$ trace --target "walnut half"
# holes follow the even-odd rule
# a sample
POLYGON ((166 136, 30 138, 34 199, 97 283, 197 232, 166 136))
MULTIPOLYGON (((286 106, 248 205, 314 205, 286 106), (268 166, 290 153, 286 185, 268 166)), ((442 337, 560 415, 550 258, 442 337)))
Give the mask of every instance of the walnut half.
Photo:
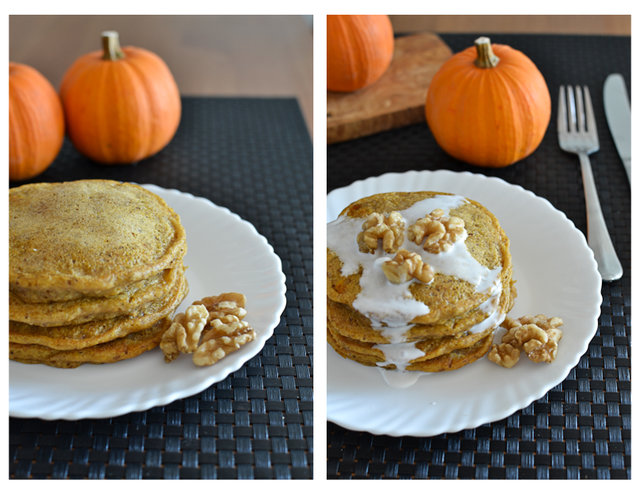
POLYGON ((423 242, 423 248, 427 251, 434 254, 449 250, 458 239, 464 234, 465 228, 464 222, 461 218, 453 216, 449 217, 444 215, 443 209, 434 209, 432 212, 421 218, 408 228, 408 239, 419 245, 423 242))
POLYGON ((562 319, 555 317, 549 318, 540 314, 535 316, 524 316, 518 319, 506 318, 502 325, 507 331, 503 336, 500 344, 493 346, 488 355, 488 359, 504 367, 512 367, 518 361, 520 352, 524 351, 530 360, 537 363, 554 361, 557 355, 558 343, 562 337, 562 331, 558 328, 563 325, 562 319))
POLYGON ((207 297, 194 303, 182 314, 176 315, 170 328, 163 334, 160 347, 167 362, 174 360, 181 353, 193 353, 193 361, 195 365, 202 366, 211 365, 255 339, 256 333, 244 319, 246 312, 244 307, 246 300, 243 294, 235 293, 224 293, 217 296, 207 297))
POLYGON ((519 361, 521 350, 517 347, 515 347, 508 343, 502 343, 498 345, 494 344, 489 352, 488 357, 491 361, 505 368, 511 368, 519 361))
POLYGON ((175 359, 181 353, 191 353, 196 350, 202 332, 208 321, 209 313, 204 305, 197 304, 193 304, 186 309, 185 313, 180 313, 175 316, 171 325, 163 334, 160 343, 160 347, 164 355, 165 361, 169 362, 175 359))
POLYGON ((209 312, 209 320, 210 320, 222 317, 226 315, 233 315, 241 319, 245 317, 246 311, 244 308, 246 304, 246 298, 243 294, 230 292, 215 296, 206 297, 193 303, 196 304, 201 304, 205 306, 209 312))
MULTIPOLYGON (((202 366, 212 365, 231 353, 237 350, 242 346, 255 339, 255 332, 246 322, 234 320, 230 323, 221 321, 219 326, 213 327, 203 335, 202 342, 193 355, 193 361, 195 365, 202 366)), ((233 319, 236 316, 228 316, 233 319)))
POLYGON ((402 216, 399 212, 394 211, 385 216, 379 213, 371 213, 363 223, 362 230, 357 237, 360 252, 375 253, 378 247, 379 240, 382 240, 382 246, 384 251, 388 253, 395 253, 404 241, 404 232, 405 222, 402 216))
POLYGON ((434 272, 430 265, 424 262, 420 255, 401 249, 392 260, 385 261, 382 265, 382 270, 389 281, 396 284, 400 284, 415 278, 424 283, 430 283, 434 277, 434 272))
POLYGON ((201 343, 193 356, 194 365, 201 366, 212 365, 249 342, 255 340, 255 332, 243 318, 246 314, 244 295, 236 293, 228 293, 215 297, 208 297, 199 301, 207 307, 210 315, 209 320, 210 328, 203 332, 201 343))

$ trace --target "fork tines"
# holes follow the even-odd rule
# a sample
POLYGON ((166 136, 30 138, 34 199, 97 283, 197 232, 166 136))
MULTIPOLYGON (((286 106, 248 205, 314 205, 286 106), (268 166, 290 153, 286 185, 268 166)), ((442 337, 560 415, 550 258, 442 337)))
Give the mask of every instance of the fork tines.
POLYGON ((591 137, 597 139, 597 131, 594 113, 588 86, 574 86, 560 86, 558 114, 558 130, 561 132, 581 132, 589 134, 591 137))

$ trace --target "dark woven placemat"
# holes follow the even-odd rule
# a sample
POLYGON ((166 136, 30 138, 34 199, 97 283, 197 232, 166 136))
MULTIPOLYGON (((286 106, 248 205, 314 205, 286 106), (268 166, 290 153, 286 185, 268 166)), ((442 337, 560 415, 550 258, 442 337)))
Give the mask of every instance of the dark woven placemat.
POLYGON ((158 478, 175 479, 198 478, 312 478, 313 446, 312 358, 313 354, 312 293, 312 149, 310 137, 295 99, 211 98, 183 98, 183 117, 175 138, 160 154, 136 165, 109 167, 94 164, 77 154, 68 141, 54 164, 35 181, 56 181, 86 178, 103 178, 155 184, 205 197, 243 217, 267 238, 282 261, 287 287, 287 306, 274 333, 261 352, 229 377, 196 395, 167 405, 106 420, 50 421, 11 418, 9 425, 9 473, 11 478, 108 478, 121 479, 158 478))
MULTIPOLYGON (((584 198, 577 157, 563 152, 558 148, 555 119, 559 84, 585 84, 590 87, 600 138, 600 149, 591 159, 600 199, 612 239, 625 271, 622 280, 602 285, 603 300, 597 333, 579 363, 562 383, 554 387, 542 398, 507 418, 469 430, 426 438, 375 436, 368 433, 350 431, 328 422, 328 454, 327 473, 329 478, 509 478, 631 478, 630 317, 630 276, 631 239, 630 187, 607 126, 602 101, 602 84, 610 72, 621 72, 630 88, 630 37, 492 35, 491 41, 510 45, 526 53, 544 74, 551 93, 553 108, 550 126, 540 147, 532 156, 513 166, 499 170, 477 169, 452 159, 439 149, 424 123, 328 147, 328 190, 348 185, 356 180, 393 171, 449 169, 456 171, 470 171, 498 177, 545 197, 586 233, 584 198)), ((442 35, 455 53, 473 44, 476 35, 442 35)))

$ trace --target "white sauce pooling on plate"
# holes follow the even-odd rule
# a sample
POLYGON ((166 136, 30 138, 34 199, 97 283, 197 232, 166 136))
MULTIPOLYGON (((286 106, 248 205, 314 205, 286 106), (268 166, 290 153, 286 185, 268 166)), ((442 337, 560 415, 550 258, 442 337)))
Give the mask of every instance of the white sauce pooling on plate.
POLYGON ((382 376, 385 381, 390 387, 397 388, 406 388, 411 386, 416 383, 420 376, 421 378, 421 373, 415 372, 402 372, 394 370, 387 370, 383 368, 379 367, 379 370, 382 376))
MULTIPOLYGON (((341 274, 347 276, 356 273, 362 267, 360 282, 361 290, 353 303, 353 308, 371 320, 372 327, 382 332, 392 343, 378 346, 385 354, 386 362, 379 365, 394 363, 399 370, 404 370, 410 361, 425 354, 412 343, 404 343, 403 335, 411 326, 410 321, 429 312, 429 306, 412 298, 408 288, 413 281, 401 284, 395 284, 388 281, 381 268, 381 264, 393 258, 395 254, 386 254, 380 246, 375 254, 360 252, 357 243, 357 236, 361 231, 365 218, 352 218, 345 215, 328 224, 327 245, 343 262, 341 274)), ((415 203, 405 210, 399 211, 405 221, 405 239, 401 248, 418 254, 438 273, 454 276, 471 283, 479 294, 491 290, 490 298, 485 302, 489 317, 480 325, 485 326, 498 319, 497 302, 501 289, 499 278, 501 267, 491 270, 481 264, 471 256, 465 244, 466 232, 448 251, 437 254, 431 254, 407 238, 406 228, 435 209, 442 209, 447 216, 450 210, 469 202, 461 195, 437 195, 415 203)), ((478 327, 477 332, 487 328, 478 327)))

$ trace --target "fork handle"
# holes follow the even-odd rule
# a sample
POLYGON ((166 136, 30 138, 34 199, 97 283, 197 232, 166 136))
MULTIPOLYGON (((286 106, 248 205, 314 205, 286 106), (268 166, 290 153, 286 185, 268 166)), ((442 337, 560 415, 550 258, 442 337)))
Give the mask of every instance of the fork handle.
POLYGON ((623 273, 621 264, 617 256, 609 234, 606 225, 598 197, 589 158, 587 154, 583 153, 579 153, 585 196, 587 219, 587 234, 588 242, 594 253, 600 274, 605 281, 611 281, 619 279, 623 273))

